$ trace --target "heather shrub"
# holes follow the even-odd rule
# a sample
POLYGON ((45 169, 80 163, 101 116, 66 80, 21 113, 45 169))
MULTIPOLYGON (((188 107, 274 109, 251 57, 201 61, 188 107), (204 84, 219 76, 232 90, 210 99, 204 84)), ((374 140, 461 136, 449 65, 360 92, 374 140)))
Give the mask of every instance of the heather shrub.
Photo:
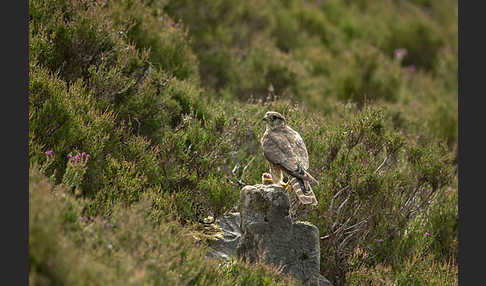
POLYGON ((431 111, 430 117, 428 121, 430 130, 439 138, 443 138, 450 146, 454 145, 458 138, 458 116, 457 101, 453 102, 447 98, 443 98, 441 102, 437 103, 433 111, 431 111))
POLYGON ((227 92, 238 94, 240 98, 246 99, 250 98, 259 99, 265 99, 269 96, 272 97, 277 96, 281 98, 286 98, 294 96, 300 97, 305 88, 305 82, 302 82, 302 78, 305 77, 306 72, 302 65, 295 61, 286 54, 277 49, 273 49, 263 40, 258 45, 249 49, 248 53, 241 62, 238 70, 234 72, 229 84, 231 87, 227 92))
POLYGON ((424 221, 425 221, 424 229, 431 234, 432 237, 430 245, 430 249, 434 256, 436 261, 448 261, 452 257, 458 257, 458 207, 457 200, 458 192, 456 188, 449 188, 445 190, 444 195, 440 197, 431 205, 430 210, 426 213, 424 221))
MULTIPOLYGON (((162 179, 156 156, 160 151, 157 147, 145 144, 134 146, 129 144, 141 136, 148 136, 148 140, 169 141, 179 139, 168 137, 171 133, 160 133, 166 129, 181 128, 185 123, 184 118, 193 114, 196 121, 195 126, 207 116, 203 106, 199 99, 198 88, 165 75, 164 71, 152 70, 145 52, 140 53, 133 47, 125 45, 116 33, 112 33, 119 45, 128 47, 128 51, 112 54, 118 60, 89 66, 86 73, 73 75, 63 67, 77 62, 66 62, 58 68, 54 66, 58 61, 45 62, 41 52, 32 47, 31 76, 29 102, 29 116, 31 120, 29 128, 29 135, 32 145, 39 146, 34 151, 53 149, 58 156, 51 168, 57 170, 57 181, 60 182, 66 170, 71 170, 65 157, 76 150, 87 152, 93 156, 95 162, 89 163, 81 176, 67 175, 65 182, 69 185, 82 185, 84 195, 95 199, 85 209, 90 213, 109 213, 114 204, 120 201, 128 203, 138 200, 140 193, 151 186, 164 183, 171 187, 171 177, 162 179), (147 156, 142 160, 136 160, 131 153, 140 153, 147 149, 152 149, 152 156, 147 156), (146 166, 142 169, 135 168, 135 161, 146 166), (152 181, 146 181, 148 175, 152 181), (77 181, 68 183, 69 179, 77 181), (141 76, 138 80, 132 79, 141 76)), ((76 46, 81 39, 77 39, 76 16, 72 22, 58 21, 45 23, 45 25, 63 29, 72 28, 72 37, 68 38, 69 46, 76 46)), ((80 20, 87 29, 96 31, 95 25, 105 25, 101 18, 94 17, 101 23, 80 20)), ((93 14, 103 13, 103 7, 85 3, 93 14)), ((44 161, 43 153, 31 153, 31 163, 44 161)), ((37 3, 32 3, 32 14, 40 13, 37 8, 42 12, 45 7, 37 3)), ((82 2, 71 2, 69 9, 78 9, 82 2)), ((40 42, 47 40, 35 34, 31 37, 40 42)), ((97 45, 97 39, 95 34, 92 45, 97 45)), ((58 37, 54 37, 53 43, 56 47, 58 37)), ((64 16, 63 10, 58 10, 57 14, 64 16)), ((167 144, 180 144, 174 141, 167 144)), ((179 155, 185 151, 180 149, 179 155)), ((187 157, 181 156, 177 160, 187 157)), ((179 172, 174 168, 173 172, 179 172)))
MULTIPOLYGON (((349 273, 347 281, 352 285, 429 285, 458 285, 458 277, 457 264, 450 262, 438 262, 430 255, 414 255, 410 258, 406 258, 402 265, 393 268, 384 264, 379 264, 371 268, 362 265, 355 271, 349 273)), ((362 257, 366 257, 368 253, 358 248, 353 255, 354 261, 359 261, 362 257)))
POLYGON ((120 27, 121 32, 126 34, 127 42, 133 42, 138 49, 146 49, 150 50, 149 57, 150 62, 157 68, 170 73, 180 80, 188 79, 194 81, 199 80, 197 60, 191 49, 187 35, 186 29, 181 24, 173 20, 160 9, 152 9, 138 1, 115 1, 106 3, 117 27, 120 27))
MULTIPOLYGON (((43 150, 52 150, 56 155, 53 165, 57 172, 56 178, 59 183, 64 173, 67 161, 66 156, 76 149, 88 152, 96 159, 102 155, 105 148, 111 149, 116 148, 116 144, 110 137, 118 135, 120 131, 112 120, 113 112, 108 110, 104 111, 94 110, 95 101, 92 95, 85 90, 78 81, 68 87, 65 82, 50 74, 43 67, 31 66, 29 89, 29 139, 43 150)), ((37 148, 29 148, 29 158, 31 162, 44 162, 43 154, 38 152, 37 148)), ((100 171, 99 165, 91 164, 94 172, 100 171)))
POLYGON ((87 168, 87 162, 91 159, 91 155, 85 152, 79 153, 74 156, 70 154, 67 155, 68 161, 66 169, 62 180, 62 184, 69 187, 74 189, 74 193, 79 195, 81 192, 80 188, 83 181, 83 178, 86 172, 87 168))
MULTIPOLYGON (((446 43, 441 35, 449 37, 450 33, 442 18, 439 22, 424 11, 420 6, 412 5, 406 1, 401 2, 385 1, 376 2, 356 1, 327 1, 319 7, 334 25, 346 36, 345 40, 349 43, 353 41, 366 42, 382 50, 388 57, 393 58, 395 49, 405 49, 407 52, 402 61, 403 66, 413 65, 417 67, 432 70, 438 58, 439 51, 446 43), (380 12, 380 22, 374 17, 380 12)), ((441 9, 438 4, 431 13, 441 9)), ((453 24, 450 16, 447 24, 453 24)))
POLYGON ((361 46, 352 50, 349 54, 340 59, 347 65, 341 70, 336 70, 332 73, 331 78, 332 86, 328 88, 340 99, 344 101, 350 101, 358 103, 361 107, 366 102, 372 102, 378 99, 394 102, 400 96, 400 92, 403 84, 402 78, 402 72, 392 63, 386 61, 380 53, 372 47, 361 46))
POLYGON ((103 9, 99 9, 99 5, 90 3, 86 1, 77 1, 51 0, 49 1, 29 1, 30 31, 30 61, 35 60, 53 71, 59 71, 61 77, 67 81, 71 81, 88 75, 88 68, 93 65, 98 65, 104 61, 112 65, 119 53, 114 53, 114 48, 119 48, 123 45, 121 36, 116 32, 103 9))
MULTIPOLYGON (((306 114, 302 109, 288 103, 268 102, 263 110, 276 110, 283 113, 292 127, 300 132, 304 139, 310 155, 310 170, 322 184, 313 189, 320 203, 317 209, 310 212, 298 207, 295 219, 306 218, 319 227, 322 239, 321 249, 323 274, 339 285, 345 282, 346 274, 362 266, 348 264, 356 247, 366 249, 373 254, 360 261, 360 265, 394 264, 394 260, 389 260, 391 252, 401 257, 410 257, 409 250, 424 245, 423 241, 413 242, 403 231, 428 212, 429 206, 438 200, 453 180, 453 172, 452 157, 446 146, 428 141, 421 141, 412 136, 395 131, 392 123, 386 121, 385 113, 380 109, 368 107, 361 112, 356 112, 356 108, 344 106, 339 109, 343 118, 325 119, 315 114, 306 114)), ((228 125, 228 131, 235 137, 233 150, 238 150, 228 162, 233 168, 229 177, 234 186, 243 183, 253 184, 261 181, 261 173, 268 169, 268 163, 261 157, 258 134, 263 134, 263 125, 257 121, 265 113, 256 109, 254 113, 238 104, 226 108, 227 113, 235 116, 235 120, 228 125), (246 113, 255 114, 251 119, 246 113)), ((416 232, 414 237, 423 236, 426 231, 433 232, 422 228, 420 233, 416 232)), ((449 226, 444 232, 450 235, 456 231, 449 226)), ((452 212, 450 223, 454 222, 452 212)))
POLYGON ((402 64, 405 66, 413 64, 424 69, 432 69, 437 58, 438 53, 443 44, 443 40, 438 34, 437 30, 433 29, 431 25, 426 25, 420 22, 399 24, 391 29, 390 37, 385 48, 391 54, 396 47, 402 47, 408 50, 407 54, 404 58, 402 64))
MULTIPOLYGON (((162 9, 186 27, 191 38, 191 45, 199 60, 202 83, 205 87, 217 90, 226 98, 251 99, 284 98, 305 104, 312 109, 319 109, 335 98, 344 102, 351 101, 363 106, 365 102, 386 101, 390 108, 400 109, 401 116, 417 122, 429 120, 427 112, 413 112, 418 109, 436 105, 428 98, 435 98, 435 92, 428 85, 442 84, 441 78, 447 77, 445 92, 453 96, 457 94, 457 69, 453 68, 457 61, 457 37, 455 8, 447 10, 437 1, 430 1, 426 4, 401 2, 314 1, 310 2, 292 1, 279 2, 273 1, 237 4, 221 1, 202 4, 187 0, 181 1, 154 2, 152 5, 162 9), (402 109, 404 102, 415 102, 419 107, 402 109), (271 59, 278 55, 275 67, 271 59), (402 56, 397 57, 397 51, 405 51, 402 56), (273 93, 267 92, 271 85, 273 93), (422 73, 422 69, 433 73, 422 73), (378 22, 375 15, 380 15, 378 22), (429 9, 426 13, 422 7, 429 9), (416 95, 425 92, 424 96, 416 95)), ((447 138, 448 142, 455 142, 451 132, 438 131, 436 135, 447 138)), ((457 126, 457 121, 453 116, 449 116, 451 124, 457 126)), ((327 113, 333 112, 333 108, 326 108, 327 113)))
POLYGON ((319 227, 323 239, 321 248, 322 266, 325 275, 332 278, 338 285, 344 283, 346 273, 350 270, 348 260, 356 246, 374 253, 361 263, 377 264, 387 260, 394 246, 403 239, 403 230, 414 217, 425 212, 431 202, 443 192, 444 188, 452 182, 453 169, 451 165, 452 158, 445 147, 440 145, 423 145, 413 139, 409 139, 392 130, 384 120, 383 113, 378 109, 368 108, 355 115, 345 115, 346 120, 334 127, 327 127, 325 132, 302 133, 310 154, 311 170, 322 184, 313 189, 320 203, 316 211, 310 213, 308 219, 319 227))
POLYGON ((231 75, 237 71, 238 64, 235 60, 239 61, 245 58, 245 49, 251 46, 254 38, 260 36, 260 31, 268 25, 271 13, 271 8, 257 1, 234 3, 226 1, 206 1, 202 2, 190 1, 168 1, 166 2, 156 2, 152 5, 161 8, 174 19, 181 22, 188 28, 191 39, 191 45, 198 58, 201 81, 205 86, 211 86, 218 89, 227 85, 231 75), (237 25, 243 22, 247 25, 237 25))
POLYGON ((272 269, 263 265, 252 266, 243 263, 219 264, 215 261, 205 260, 202 250, 195 246, 189 232, 176 223, 165 221, 161 224, 154 224, 147 216, 150 211, 150 201, 143 199, 129 209, 117 206, 111 216, 83 216, 79 202, 69 191, 61 187, 55 188, 33 167, 29 173, 29 259, 30 265, 29 280, 32 285, 98 285, 115 284, 122 285, 143 284, 198 285, 242 285, 246 283, 253 285, 294 285, 293 281, 286 277, 281 277, 272 269))
POLYGON ((175 19, 179 19, 188 27, 192 47, 198 57, 200 64, 201 81, 203 85, 219 90, 227 90, 239 99, 260 98, 265 98, 267 89, 272 84, 276 93, 280 95, 286 93, 299 96, 301 83, 305 70, 287 54, 288 50, 285 45, 298 45, 299 41, 294 38, 298 35, 287 29, 291 26, 297 27, 294 19, 282 8, 280 3, 272 1, 265 5, 258 1, 235 3, 224 1, 211 1, 202 3, 190 1, 170 1, 162 8, 175 19))
MULTIPOLYGON (((114 204, 120 201, 128 203, 138 200, 140 193, 151 186, 164 185, 168 190, 193 171, 181 170, 175 167, 180 160, 187 159, 185 146, 192 148, 189 140, 199 143, 193 145, 195 152, 203 152, 200 163, 211 164, 204 152, 210 152, 205 145, 217 138, 209 136, 209 132, 200 126, 200 121, 195 118, 189 128, 194 131, 173 136, 169 132, 163 134, 161 145, 152 145, 148 139, 134 134, 130 125, 118 119, 112 111, 106 110, 102 112, 95 108, 94 97, 85 90, 78 81, 67 90, 66 84, 41 68, 36 68, 31 74, 30 111, 31 122, 28 136, 45 150, 51 147, 58 156, 49 168, 51 173, 56 169, 59 183, 64 175, 63 182, 69 185, 78 186, 82 183, 83 194, 94 199, 86 210, 93 213, 109 213, 114 204), (66 171, 70 172, 71 167, 66 156, 76 150, 84 150, 94 158, 86 166, 83 162, 82 175, 75 172, 64 174, 66 171), (169 167, 174 176, 167 176, 164 169, 157 160, 162 158, 169 167), (199 141, 201 135, 205 135, 207 139, 199 141), (171 148, 178 148, 175 153, 171 148), (50 136, 40 136, 43 134, 50 134, 50 136), (161 155, 161 147, 164 151, 161 155)), ((185 128, 186 121, 179 119, 184 112, 193 113, 190 105, 194 103, 188 99, 183 86, 173 84, 170 91, 177 100, 173 100, 173 106, 179 106, 178 101, 183 103, 178 112, 174 113, 165 127, 170 129, 173 124, 175 129, 185 128)), ((31 162, 43 162, 46 158, 44 153, 32 153, 40 149, 31 149, 31 162)), ((195 163, 192 167, 205 170, 195 163)), ((193 187, 193 183, 183 186, 188 188, 193 187)))
MULTIPOLYGON (((41 17, 36 21, 37 17, 33 16, 31 38, 31 61, 46 67, 52 72, 58 72, 60 79, 69 82, 82 78, 82 84, 91 91, 96 100, 96 107, 101 110, 106 110, 111 105, 121 119, 129 123, 135 122, 134 131, 150 137, 167 123, 167 116, 162 116, 161 109, 172 110, 188 113, 188 101, 192 105, 198 105, 197 100, 194 96, 181 95, 181 90, 191 93, 193 89, 180 84, 169 75, 174 72, 169 69, 162 71, 153 68, 148 51, 136 47, 126 42, 123 30, 119 31, 109 16, 111 11, 101 3, 90 3, 82 1, 65 2, 68 11, 76 10, 80 12, 70 17, 68 13, 60 9, 55 13, 58 17, 41 17), (175 98, 160 96, 162 90, 176 94, 175 98)), ((33 0, 30 14, 35 15, 42 13, 47 5, 42 5, 33 0)), ((180 114, 170 114, 171 125, 176 125, 181 118, 180 114)), ((197 109, 198 116, 202 117, 203 111, 197 109)))

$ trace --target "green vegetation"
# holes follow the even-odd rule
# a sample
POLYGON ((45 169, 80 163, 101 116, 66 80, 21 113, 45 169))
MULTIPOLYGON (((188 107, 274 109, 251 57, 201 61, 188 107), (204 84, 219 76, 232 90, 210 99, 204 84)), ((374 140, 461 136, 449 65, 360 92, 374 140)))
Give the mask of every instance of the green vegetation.
POLYGON ((220 264, 216 261, 205 261, 203 252, 195 244, 189 233, 175 222, 167 222, 156 224, 146 220, 147 213, 151 205, 150 199, 142 199, 130 208, 116 207, 110 217, 94 216, 86 217, 80 216, 81 211, 80 200, 75 198, 67 188, 55 188, 36 170, 32 170, 29 177, 30 210, 29 208, 30 281, 30 285, 229 285, 294 285, 288 277, 280 276, 277 270, 264 265, 248 265, 243 262, 220 264))
POLYGON ((250 266, 237 261, 222 266, 203 258, 204 247, 196 245, 187 232, 208 215, 218 216, 237 205, 241 183, 256 184, 268 167, 260 148, 259 139, 265 129, 260 119, 268 109, 284 113, 289 124, 304 137, 310 156, 311 173, 321 182, 314 190, 320 205, 305 215, 297 209, 298 218, 315 224, 321 232, 321 272, 336 285, 457 285, 457 3, 453 1, 307 1, 295 0, 243 1, 145 0, 141 1, 29 0, 30 73, 29 92, 30 228, 30 275, 32 285, 140 284, 157 285, 268 285, 293 283, 264 265, 250 266), (84 152, 90 156, 77 161, 67 157, 84 152))

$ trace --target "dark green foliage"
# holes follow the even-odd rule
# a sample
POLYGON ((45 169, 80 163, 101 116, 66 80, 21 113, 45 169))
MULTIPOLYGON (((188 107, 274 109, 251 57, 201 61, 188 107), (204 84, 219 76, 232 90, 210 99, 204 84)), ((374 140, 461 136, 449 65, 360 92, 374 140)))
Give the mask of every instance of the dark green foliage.
POLYGON ((449 188, 444 192, 444 196, 437 200, 431 207, 428 213, 428 221, 424 228, 430 233, 434 235, 431 244, 432 252, 440 259, 446 261, 452 257, 457 257, 458 253, 458 211, 457 198, 458 194, 457 189, 449 188))
POLYGON ((146 219, 150 209, 150 202, 145 199, 129 208, 116 207, 110 217, 97 216, 93 217, 82 216, 79 201, 63 188, 55 188, 33 167, 30 172, 29 189, 29 263, 30 267, 29 280, 32 285, 131 285, 135 284, 164 285, 246 285, 295 285, 288 277, 279 277, 276 271, 264 265, 253 266, 242 263, 232 263, 224 264, 205 260, 202 250, 196 247, 190 237, 190 232, 176 223, 164 221, 160 225, 146 219))
POLYGON ((362 46, 357 50, 357 54, 352 53, 342 59, 345 64, 345 70, 334 71, 331 77, 334 83, 334 89, 337 97, 345 101, 350 100, 357 103, 361 106, 366 102, 372 102, 381 99, 392 102, 396 101, 399 95, 399 90, 402 88, 403 82, 401 78, 403 75, 397 67, 390 63, 388 63, 378 51, 371 47, 362 46))
POLYGON ((407 66, 413 64, 417 66, 428 70, 432 69, 437 59, 439 53, 439 49, 444 45, 443 40, 433 25, 428 25, 422 22, 409 22, 405 23, 400 23, 396 26, 392 26, 386 48, 390 56, 394 55, 392 51, 398 47, 406 48, 408 52, 402 62, 402 65, 407 66))
POLYGON ((128 1, 113 1, 106 4, 112 7, 112 16, 117 27, 126 28, 126 32, 129 42, 134 42, 138 49, 150 49, 149 59, 156 68, 169 72, 180 80, 186 79, 195 81, 199 80, 197 60, 189 46, 189 40, 183 26, 173 20, 159 9, 151 9, 138 1, 126 0, 128 1))
MULTIPOLYGON (((79 80, 68 89, 66 83, 47 73, 43 68, 32 68, 30 90, 30 138, 44 148, 53 149, 58 156, 54 165, 57 170, 58 183, 63 176, 67 161, 66 155, 72 152, 87 152, 93 156, 93 162, 89 163, 83 186, 84 194, 95 199, 86 210, 91 213, 108 213, 118 200, 128 204, 138 200, 140 194, 147 188, 161 186, 168 192, 176 186, 185 190, 193 190, 199 178, 207 176, 208 172, 219 161, 212 159, 216 154, 212 146, 217 146, 218 138, 209 135, 211 130, 202 127, 204 114, 197 105, 197 99, 191 100, 195 88, 185 86, 185 83, 171 80, 166 84, 166 91, 158 96, 162 101, 167 100, 170 110, 166 113, 163 108, 151 115, 143 116, 143 112, 153 110, 153 102, 147 101, 147 108, 139 110, 140 104, 130 103, 131 99, 137 101, 144 95, 128 97, 127 105, 119 107, 117 115, 108 107, 104 112, 97 108, 96 98, 87 92, 79 80), (157 120, 158 127, 153 129, 158 131, 167 130, 153 137, 161 142, 153 146, 148 139, 137 134, 146 130, 142 126, 147 126, 157 120), (35 103, 44 99, 44 105, 35 103), (47 137, 37 135, 47 133, 47 137), (127 117, 129 121, 120 120, 127 117), (190 149, 193 154, 187 154, 190 149), (179 165, 183 168, 173 168, 179 165), (132 105, 133 109, 127 110, 132 105)), ((32 162, 42 161, 44 154, 31 153, 32 162)), ((212 194, 204 192, 203 196, 212 194)), ((195 216, 194 212, 187 216, 195 216)))
POLYGON ((182 21, 189 29, 189 33, 192 37, 191 44, 200 62, 201 81, 203 85, 219 90, 226 90, 236 95, 238 99, 259 98, 265 98, 267 94, 267 88, 272 84, 277 94, 301 94, 299 79, 303 79, 305 71, 298 62, 285 53, 287 45, 298 44, 299 40, 288 41, 297 34, 288 28, 296 29, 295 23, 287 23, 293 16, 281 9, 281 5, 276 1, 266 4, 256 1, 249 1, 237 3, 231 3, 227 1, 207 1, 203 3, 190 1, 172 1, 162 8, 171 16, 182 21))
MULTIPOLYGON (((433 198, 442 196, 444 188, 452 182, 453 170, 452 159, 445 146, 430 144, 422 145, 404 137, 390 129, 381 110, 373 108, 367 108, 362 112, 355 114, 348 111, 344 113, 345 120, 337 126, 331 125, 325 134, 319 135, 315 132, 306 133, 306 124, 313 125, 311 118, 290 119, 291 125, 301 131, 311 156, 311 173, 317 174, 321 184, 313 189, 320 203, 317 209, 308 219, 318 226, 324 239, 321 249, 324 273, 328 277, 334 277, 336 283, 343 283, 347 272, 351 270, 348 259, 357 247, 367 249, 372 255, 359 261, 360 265, 372 265, 385 262, 393 265, 395 256, 389 253, 399 254, 401 249, 408 251, 412 247, 403 247, 401 241, 405 240, 403 229, 414 222, 417 215, 425 212, 433 198), (375 240, 384 240, 380 245, 375 240)), ((403 253, 402 257, 406 257, 409 253, 403 253)))
MULTIPOLYGON (((202 84, 207 88, 216 89, 220 94, 245 100, 270 98, 267 89, 272 85, 277 98, 288 98, 294 101, 303 101, 312 109, 325 107, 332 97, 345 101, 350 100, 363 106, 365 102, 387 101, 392 108, 400 109, 414 124, 429 119, 430 110, 414 113, 403 107, 403 102, 411 102, 425 108, 434 105, 426 100, 435 97, 440 88, 441 102, 446 96, 448 105, 456 106, 457 82, 457 29, 454 3, 450 1, 444 6, 438 1, 431 1, 419 6, 403 1, 356 2, 352 1, 277 1, 231 3, 227 1, 201 2, 187 0, 153 2, 152 6, 162 9, 187 28, 191 39, 191 46, 198 58, 202 84), (405 49, 407 54, 398 60, 393 53, 398 49, 405 49), (440 84, 444 87, 424 88, 431 84, 440 84)), ((452 125, 444 130, 435 126, 430 129, 445 139, 451 147, 455 139, 452 125)), ((450 123, 457 126, 457 119, 452 116, 446 116, 450 123)))

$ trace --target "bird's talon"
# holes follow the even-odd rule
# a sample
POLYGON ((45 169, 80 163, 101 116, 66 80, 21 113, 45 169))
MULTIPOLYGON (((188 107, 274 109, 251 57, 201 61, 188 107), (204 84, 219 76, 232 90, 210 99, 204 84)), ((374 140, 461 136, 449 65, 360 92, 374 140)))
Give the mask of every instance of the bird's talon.
POLYGON ((292 188, 291 190, 290 180, 286 183, 280 185, 285 189, 283 190, 285 190, 289 192, 291 192, 292 188))

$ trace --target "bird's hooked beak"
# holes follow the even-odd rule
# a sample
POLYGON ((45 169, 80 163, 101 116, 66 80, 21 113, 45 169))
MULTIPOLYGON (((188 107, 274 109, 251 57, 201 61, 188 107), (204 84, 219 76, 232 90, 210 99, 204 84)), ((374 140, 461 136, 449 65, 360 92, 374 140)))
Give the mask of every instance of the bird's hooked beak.
POLYGON ((268 119, 266 116, 262 118, 262 121, 267 121, 268 119))

